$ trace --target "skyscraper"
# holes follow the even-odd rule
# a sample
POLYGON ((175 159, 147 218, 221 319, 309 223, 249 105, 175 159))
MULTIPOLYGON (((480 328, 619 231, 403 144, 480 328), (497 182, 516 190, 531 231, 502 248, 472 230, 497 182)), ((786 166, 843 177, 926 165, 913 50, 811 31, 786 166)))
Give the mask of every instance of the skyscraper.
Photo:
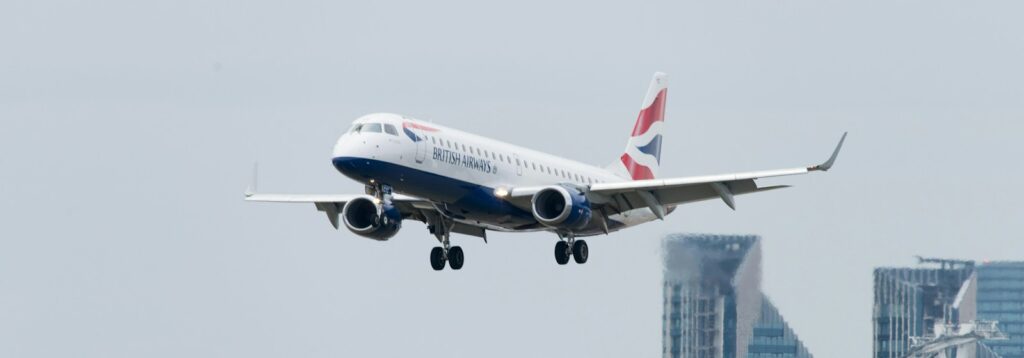
POLYGON ((942 264, 942 268, 877 268, 874 272, 874 295, 873 324, 874 357, 879 358, 903 358, 910 350, 912 344, 911 337, 921 337, 933 334, 936 324, 968 322, 975 319, 976 309, 976 276, 973 262, 946 260, 939 260, 942 264))
POLYGON ((811 356, 760 289, 761 275, 761 256, 760 239, 755 236, 688 235, 671 235, 665 241, 663 251, 665 265, 663 327, 663 357, 722 358, 775 358, 792 357, 807 358, 811 356))
POLYGON ((769 299, 765 295, 762 299, 762 307, 760 318, 754 328, 754 337, 749 346, 747 358, 811 358, 812 356, 790 327, 769 299))
POLYGON ((1002 332, 1008 335, 1009 340, 991 341, 984 342, 1003 358, 1024 358, 1024 262, 993 262, 979 265, 977 269, 978 291, 977 299, 978 303, 977 311, 978 318, 983 320, 998 321, 998 326, 1002 332))

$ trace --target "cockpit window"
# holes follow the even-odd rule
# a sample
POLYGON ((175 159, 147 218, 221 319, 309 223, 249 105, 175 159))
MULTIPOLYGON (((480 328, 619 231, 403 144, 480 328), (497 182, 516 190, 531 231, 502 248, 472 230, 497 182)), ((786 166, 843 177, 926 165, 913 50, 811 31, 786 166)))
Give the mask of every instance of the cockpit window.
POLYGON ((361 124, 354 124, 350 130, 349 129, 349 133, 358 133, 360 129, 363 125, 361 124))
POLYGON ((398 134, 396 127, 390 124, 384 124, 384 129, 387 134, 393 135, 397 136, 398 134))
POLYGON ((360 130, 360 133, 365 133, 369 132, 376 133, 382 133, 382 127, 380 123, 366 123, 368 124, 364 124, 360 130))

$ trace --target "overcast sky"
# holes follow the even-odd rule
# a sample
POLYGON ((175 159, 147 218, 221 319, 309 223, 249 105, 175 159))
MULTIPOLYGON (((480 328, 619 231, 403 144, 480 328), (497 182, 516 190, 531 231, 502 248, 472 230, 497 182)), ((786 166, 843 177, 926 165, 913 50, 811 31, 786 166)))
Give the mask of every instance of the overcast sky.
POLYGON ((812 352, 820 357, 864 357, 871 353, 872 267, 913 264, 913 254, 995 260, 1024 259, 1021 146, 1024 129, 1024 4, 1018 1, 663 1, 609 5, 544 1, 386 2, 192 0, 168 2, 12 0, 0 5, 0 357, 140 357, 223 356, 270 357, 406 356, 493 357, 549 356, 650 357, 661 353, 661 275, 658 251, 662 235, 675 232, 760 234, 764 239, 764 289, 812 352), (738 198, 735 213, 717 200, 679 208, 668 220, 589 240, 591 256, 587 265, 556 266, 551 253, 556 238, 549 234, 493 234, 489 244, 467 236, 453 239, 467 251, 464 270, 432 272, 427 257, 435 242, 422 224, 409 222, 392 241, 379 243, 336 230, 310 205, 251 204, 241 201, 253 161, 261 163, 260 190, 279 192, 347 193, 362 190, 330 167, 330 148, 352 119, 369 112, 397 112, 598 165, 617 159, 630 131, 651 74, 657 70, 671 74, 661 175, 668 177, 801 166, 825 160, 843 130, 851 134, 832 172, 766 181, 794 188, 738 198))

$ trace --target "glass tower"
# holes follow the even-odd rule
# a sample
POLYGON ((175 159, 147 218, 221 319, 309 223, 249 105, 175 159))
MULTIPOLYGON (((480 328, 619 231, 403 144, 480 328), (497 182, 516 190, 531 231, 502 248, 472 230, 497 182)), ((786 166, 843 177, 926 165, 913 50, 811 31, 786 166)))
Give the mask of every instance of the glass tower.
POLYGON ((1009 340, 985 341, 987 346, 1004 358, 1024 358, 1024 262, 993 262, 979 265, 977 269, 978 291, 977 299, 978 303, 977 311, 978 319, 993 321, 998 321, 1000 330, 1008 336, 1009 340))
POLYGON ((920 337, 933 334, 936 324, 967 322, 974 320, 976 311, 976 277, 973 262, 955 264, 943 264, 943 268, 878 268, 874 270, 873 345, 874 358, 903 358, 911 346, 910 337, 920 337))
POLYGON ((756 236, 694 235, 670 235, 664 242, 663 255, 665 268, 663 288, 663 357, 711 358, 764 358, 811 357, 770 302, 765 298, 760 289, 761 275, 761 256, 760 239, 756 236))
POLYGON ((783 318, 776 308, 767 297, 763 297, 760 318, 754 328, 754 337, 749 346, 747 358, 811 358, 812 356, 783 318))

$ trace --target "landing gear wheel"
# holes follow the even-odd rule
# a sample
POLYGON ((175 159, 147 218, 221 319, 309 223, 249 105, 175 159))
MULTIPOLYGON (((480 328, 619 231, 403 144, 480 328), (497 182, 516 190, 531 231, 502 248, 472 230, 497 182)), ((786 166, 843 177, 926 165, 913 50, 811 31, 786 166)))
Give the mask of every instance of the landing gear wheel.
POLYGON ((583 240, 576 240, 572 247, 572 252, 574 259, 576 263, 581 264, 586 263, 589 253, 588 244, 583 240))
POLYGON ((559 265, 563 265, 567 264, 569 260, 571 255, 571 251, 569 249, 569 245, 564 241, 558 241, 555 246, 554 254, 556 261, 559 265))
POLYGON ((444 250, 440 247, 434 247, 431 251, 430 256, 430 260, 431 266, 435 271, 439 271, 443 269, 445 265, 444 250))
POLYGON ((448 263, 451 269, 456 270, 461 269, 464 263, 464 255, 463 251, 460 246, 454 246, 449 249, 448 254, 448 263))

